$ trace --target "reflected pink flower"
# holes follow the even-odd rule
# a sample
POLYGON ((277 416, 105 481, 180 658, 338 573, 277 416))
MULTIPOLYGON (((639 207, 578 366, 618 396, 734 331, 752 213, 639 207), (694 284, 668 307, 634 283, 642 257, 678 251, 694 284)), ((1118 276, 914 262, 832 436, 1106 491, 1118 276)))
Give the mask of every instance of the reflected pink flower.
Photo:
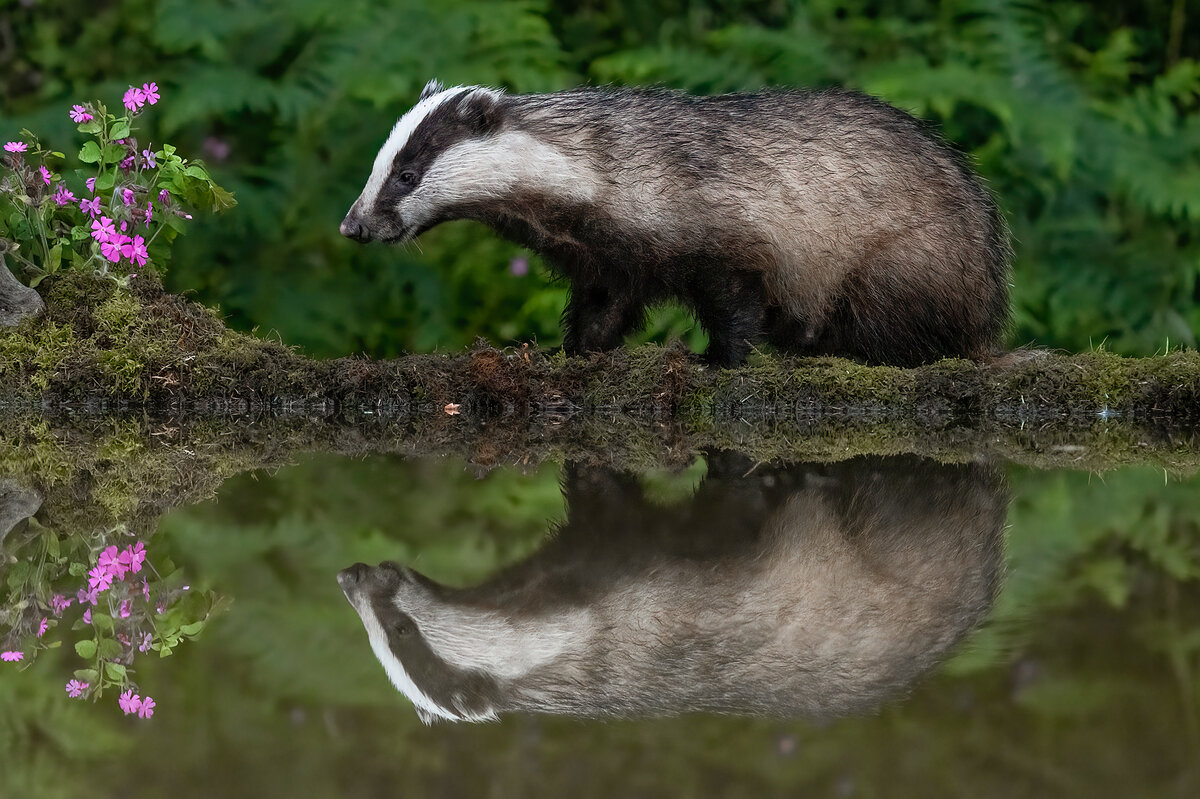
MULTIPOLYGON (((121 554, 120 559, 127 569, 133 573, 137 573, 141 571, 146 557, 144 542, 138 541, 136 544, 126 548, 121 554)), ((135 244, 143 241, 140 236, 134 236, 135 244)), ((146 250, 142 247, 143 252, 146 250)))
POLYGON ((13 142, 9 141, 4 146, 4 150, 13 153, 25 152, 27 149, 27 145, 23 142, 13 142))
POLYGON ((50 603, 51 608, 55 616, 59 616, 72 604, 74 600, 67 598, 61 594, 56 594, 52 596, 50 603))
POLYGON ((156 704, 156 702, 149 696, 142 699, 139 707, 137 711, 139 717, 145 719, 152 718, 156 704))
POLYGON ((140 696, 134 694, 132 690, 128 690, 120 694, 118 701, 119 706, 126 715, 138 712, 142 702, 140 696))
POLYGON ((52 179, 50 171, 43 165, 39 166, 39 171, 42 177, 44 182, 47 186, 51 185, 52 179))
POLYGON ((139 651, 144 653, 150 649, 153 641, 153 636, 150 632, 145 633, 141 642, 138 647, 139 651))
POLYGON ((20 651, 5 651, 0 653, 0 661, 9 662, 14 662, 24 660, 24 653, 20 651))
MULTIPOLYGON (((98 565, 88 572, 89 582, 89 589, 99 592, 103 592, 111 586, 113 579, 113 575, 109 572, 98 565)), ((101 246, 108 246, 108 242, 101 246)))
POLYGON ((85 690, 89 689, 90 683, 77 681, 79 680, 72 679, 66 683, 65 690, 70 698, 77 698, 81 696, 85 690))
POLYGON ((146 602, 150 602, 150 592, 147 580, 143 580, 142 592, 146 602))
POLYGON ((37 633, 37 637, 42 638, 48 629, 48 618, 43 617, 40 623, 39 628, 37 633))
POLYGON ((90 607, 83 613, 82 620, 87 624, 92 624, 92 610, 90 607))
MULTIPOLYGON (((132 605, 131 600, 125 599, 120 603, 118 614, 120 618, 127 618, 131 615, 132 605)), ((124 642, 128 645, 128 639, 124 642)))

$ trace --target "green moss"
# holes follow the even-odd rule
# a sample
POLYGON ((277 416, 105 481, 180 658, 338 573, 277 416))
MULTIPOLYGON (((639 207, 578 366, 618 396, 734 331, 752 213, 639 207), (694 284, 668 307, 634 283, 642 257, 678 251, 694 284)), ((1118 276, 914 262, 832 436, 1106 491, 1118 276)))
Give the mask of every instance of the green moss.
POLYGON ((27 381, 32 386, 43 391, 49 387, 50 380, 77 351, 77 341, 71 327, 57 324, 38 318, 24 320, 20 325, 12 328, 0 328, 0 378, 5 378, 10 385, 19 386, 22 381, 27 381))

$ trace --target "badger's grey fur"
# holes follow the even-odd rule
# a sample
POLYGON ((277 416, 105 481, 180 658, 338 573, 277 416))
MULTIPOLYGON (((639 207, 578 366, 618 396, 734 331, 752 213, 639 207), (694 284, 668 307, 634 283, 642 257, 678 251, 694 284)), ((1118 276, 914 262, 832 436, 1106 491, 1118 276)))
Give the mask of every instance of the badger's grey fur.
POLYGON ((485 221, 501 234, 540 253, 571 285, 564 320, 567 352, 613 349, 642 322, 647 305, 673 298, 688 304, 710 336, 709 360, 722 365, 739 363, 759 339, 799 353, 844 355, 872 362, 912 365, 945 356, 986 357, 998 348, 1008 311, 1008 237, 994 201, 958 154, 911 116, 878 100, 848 91, 780 91, 700 97, 659 90, 581 89, 545 95, 513 95, 482 87, 444 88, 431 82, 414 108, 402 116, 376 158, 368 183, 341 225, 342 233, 360 241, 409 239, 444 221, 463 218, 485 221))
POLYGON ((761 469, 742 479, 751 465, 731 455, 711 459, 709 474, 687 506, 664 508, 646 500, 634 477, 570 468, 565 488, 569 518, 543 550, 474 588, 450 589, 396 564, 354 565, 337 575, 343 590, 361 617, 375 654, 423 719, 484 720, 506 711, 531 711, 597 717, 621 717, 701 711, 819 718, 862 711, 903 690, 979 622, 992 604, 1000 573, 1000 543, 1007 498, 999 476, 983 466, 943 466, 914 458, 862 459, 838 465, 761 469))

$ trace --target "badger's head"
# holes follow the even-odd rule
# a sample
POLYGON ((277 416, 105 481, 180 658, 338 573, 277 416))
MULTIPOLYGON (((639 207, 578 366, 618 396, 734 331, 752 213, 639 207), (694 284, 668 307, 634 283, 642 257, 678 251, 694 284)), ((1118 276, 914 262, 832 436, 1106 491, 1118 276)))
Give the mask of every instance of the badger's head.
POLYGON ((340 233, 359 242, 378 240, 393 242, 409 239, 445 220, 457 218, 459 207, 496 192, 500 183, 488 172, 489 142, 494 139, 500 126, 502 92, 480 87, 455 87, 448 89, 432 80, 421 93, 418 103, 400 118, 377 155, 369 179, 340 226, 340 233))
POLYGON ((344 593, 361 618, 373 650, 393 683, 414 705, 422 721, 429 723, 435 719, 481 721, 495 718, 500 690, 497 678, 472 656, 470 651, 476 637, 471 620, 447 618, 456 615, 452 605, 440 598, 445 589, 412 570, 386 561, 375 568, 359 562, 340 572, 336 577, 344 593))
POLYGON ((370 178, 340 226, 340 233, 359 242, 379 240, 391 243, 410 239, 444 221, 461 218, 488 219, 520 194, 574 203, 592 200, 598 183, 590 168, 548 143, 519 128, 516 109, 522 99, 483 86, 445 88, 433 80, 424 89, 417 104, 400 118, 375 159, 370 178))

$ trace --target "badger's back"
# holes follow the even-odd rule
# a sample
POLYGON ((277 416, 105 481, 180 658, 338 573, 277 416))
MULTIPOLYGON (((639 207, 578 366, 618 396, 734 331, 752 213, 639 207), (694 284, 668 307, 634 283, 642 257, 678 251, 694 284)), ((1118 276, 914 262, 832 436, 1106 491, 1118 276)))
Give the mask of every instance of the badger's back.
POLYGON ((578 163, 591 200, 572 236, 600 255, 598 270, 629 253, 651 267, 687 258, 718 259, 735 268, 761 271, 774 314, 768 317, 768 334, 778 342, 817 352, 840 352, 873 361, 914 364, 949 352, 979 358, 995 347, 1007 314, 1008 233, 995 203, 961 156, 922 123, 898 109, 859 93, 838 90, 769 92, 700 97, 665 91, 583 89, 553 94, 505 97, 507 125, 549 143, 578 163))

